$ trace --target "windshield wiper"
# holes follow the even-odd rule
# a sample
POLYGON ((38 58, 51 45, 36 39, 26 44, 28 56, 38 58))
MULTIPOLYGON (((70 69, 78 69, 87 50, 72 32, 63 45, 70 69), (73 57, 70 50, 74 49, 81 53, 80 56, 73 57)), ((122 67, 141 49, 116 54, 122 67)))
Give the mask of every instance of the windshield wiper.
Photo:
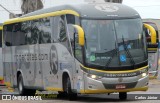
MULTIPOLYGON (((110 63, 115 55, 116 53, 117 55, 118 48, 117 48, 111 53, 111 57, 110 58, 107 62, 105 66, 106 67, 108 67, 110 63)), ((116 48, 116 43, 115 42, 115 46, 116 48)))
POLYGON ((135 65, 135 61, 134 61, 132 56, 129 51, 124 41, 123 34, 122 36, 123 46, 130 59, 130 63, 134 66, 135 65))

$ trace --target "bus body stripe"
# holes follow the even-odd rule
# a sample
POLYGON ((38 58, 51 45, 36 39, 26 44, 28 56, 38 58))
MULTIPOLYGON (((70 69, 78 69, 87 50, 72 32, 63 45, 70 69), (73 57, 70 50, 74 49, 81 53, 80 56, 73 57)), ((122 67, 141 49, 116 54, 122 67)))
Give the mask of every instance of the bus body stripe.
POLYGON ((152 51, 157 51, 159 49, 157 48, 147 48, 147 50, 152 51))
POLYGON ((20 22, 32 20, 43 18, 53 16, 57 16, 65 14, 72 14, 76 16, 80 16, 79 13, 75 12, 77 11, 69 10, 63 10, 59 11, 53 12, 41 14, 40 15, 36 15, 25 17, 16 18, 9 20, 5 22, 4 21, 4 25, 15 23, 20 22))
POLYGON ((47 87, 46 90, 49 91, 63 91, 63 89, 61 88, 47 87))
POLYGON ((109 73, 114 73, 118 74, 123 73, 128 73, 135 72, 141 70, 145 68, 148 68, 148 65, 140 68, 134 69, 136 70, 132 70, 120 71, 108 71, 100 70, 92 68, 90 68, 86 67, 81 64, 79 65, 82 66, 84 69, 91 70, 98 72, 109 73))

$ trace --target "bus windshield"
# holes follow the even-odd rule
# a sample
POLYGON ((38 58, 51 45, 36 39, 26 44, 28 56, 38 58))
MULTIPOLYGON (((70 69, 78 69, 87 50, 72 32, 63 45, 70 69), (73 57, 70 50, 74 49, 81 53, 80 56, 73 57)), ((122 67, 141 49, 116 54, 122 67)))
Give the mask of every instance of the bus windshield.
POLYGON ((126 66, 135 65, 143 62, 147 60, 146 42, 143 31, 143 27, 142 24, 141 19, 132 19, 112 20, 94 20, 82 19, 82 27, 84 28, 86 44, 85 43, 86 64, 89 65, 96 65, 108 67, 115 67, 126 66))

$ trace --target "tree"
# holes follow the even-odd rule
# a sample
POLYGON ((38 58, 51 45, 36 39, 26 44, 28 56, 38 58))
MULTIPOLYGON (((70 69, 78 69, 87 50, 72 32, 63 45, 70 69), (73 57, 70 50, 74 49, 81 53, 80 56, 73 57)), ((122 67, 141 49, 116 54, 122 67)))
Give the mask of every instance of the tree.
POLYGON ((43 8, 43 4, 41 0, 21 0, 22 2, 21 9, 23 14, 25 14, 38 10, 43 8))

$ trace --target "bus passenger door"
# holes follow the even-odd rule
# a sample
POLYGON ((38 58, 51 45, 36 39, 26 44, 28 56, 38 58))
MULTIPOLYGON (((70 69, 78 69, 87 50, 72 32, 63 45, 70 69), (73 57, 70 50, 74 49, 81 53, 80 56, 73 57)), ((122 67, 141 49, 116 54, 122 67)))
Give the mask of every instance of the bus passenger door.
POLYGON ((72 89, 78 92, 83 89, 84 85, 84 83, 82 81, 84 77, 83 75, 83 71, 82 73, 80 67, 80 62, 81 64, 83 60, 82 58, 83 54, 82 56, 82 45, 81 47, 78 43, 78 35, 76 29, 75 30, 74 25, 79 25, 79 18, 73 15, 69 14, 66 15, 67 27, 67 33, 69 40, 69 48, 68 48, 70 52, 72 59, 72 70, 71 68, 72 72, 72 81, 74 81, 70 83, 72 83, 72 89))

